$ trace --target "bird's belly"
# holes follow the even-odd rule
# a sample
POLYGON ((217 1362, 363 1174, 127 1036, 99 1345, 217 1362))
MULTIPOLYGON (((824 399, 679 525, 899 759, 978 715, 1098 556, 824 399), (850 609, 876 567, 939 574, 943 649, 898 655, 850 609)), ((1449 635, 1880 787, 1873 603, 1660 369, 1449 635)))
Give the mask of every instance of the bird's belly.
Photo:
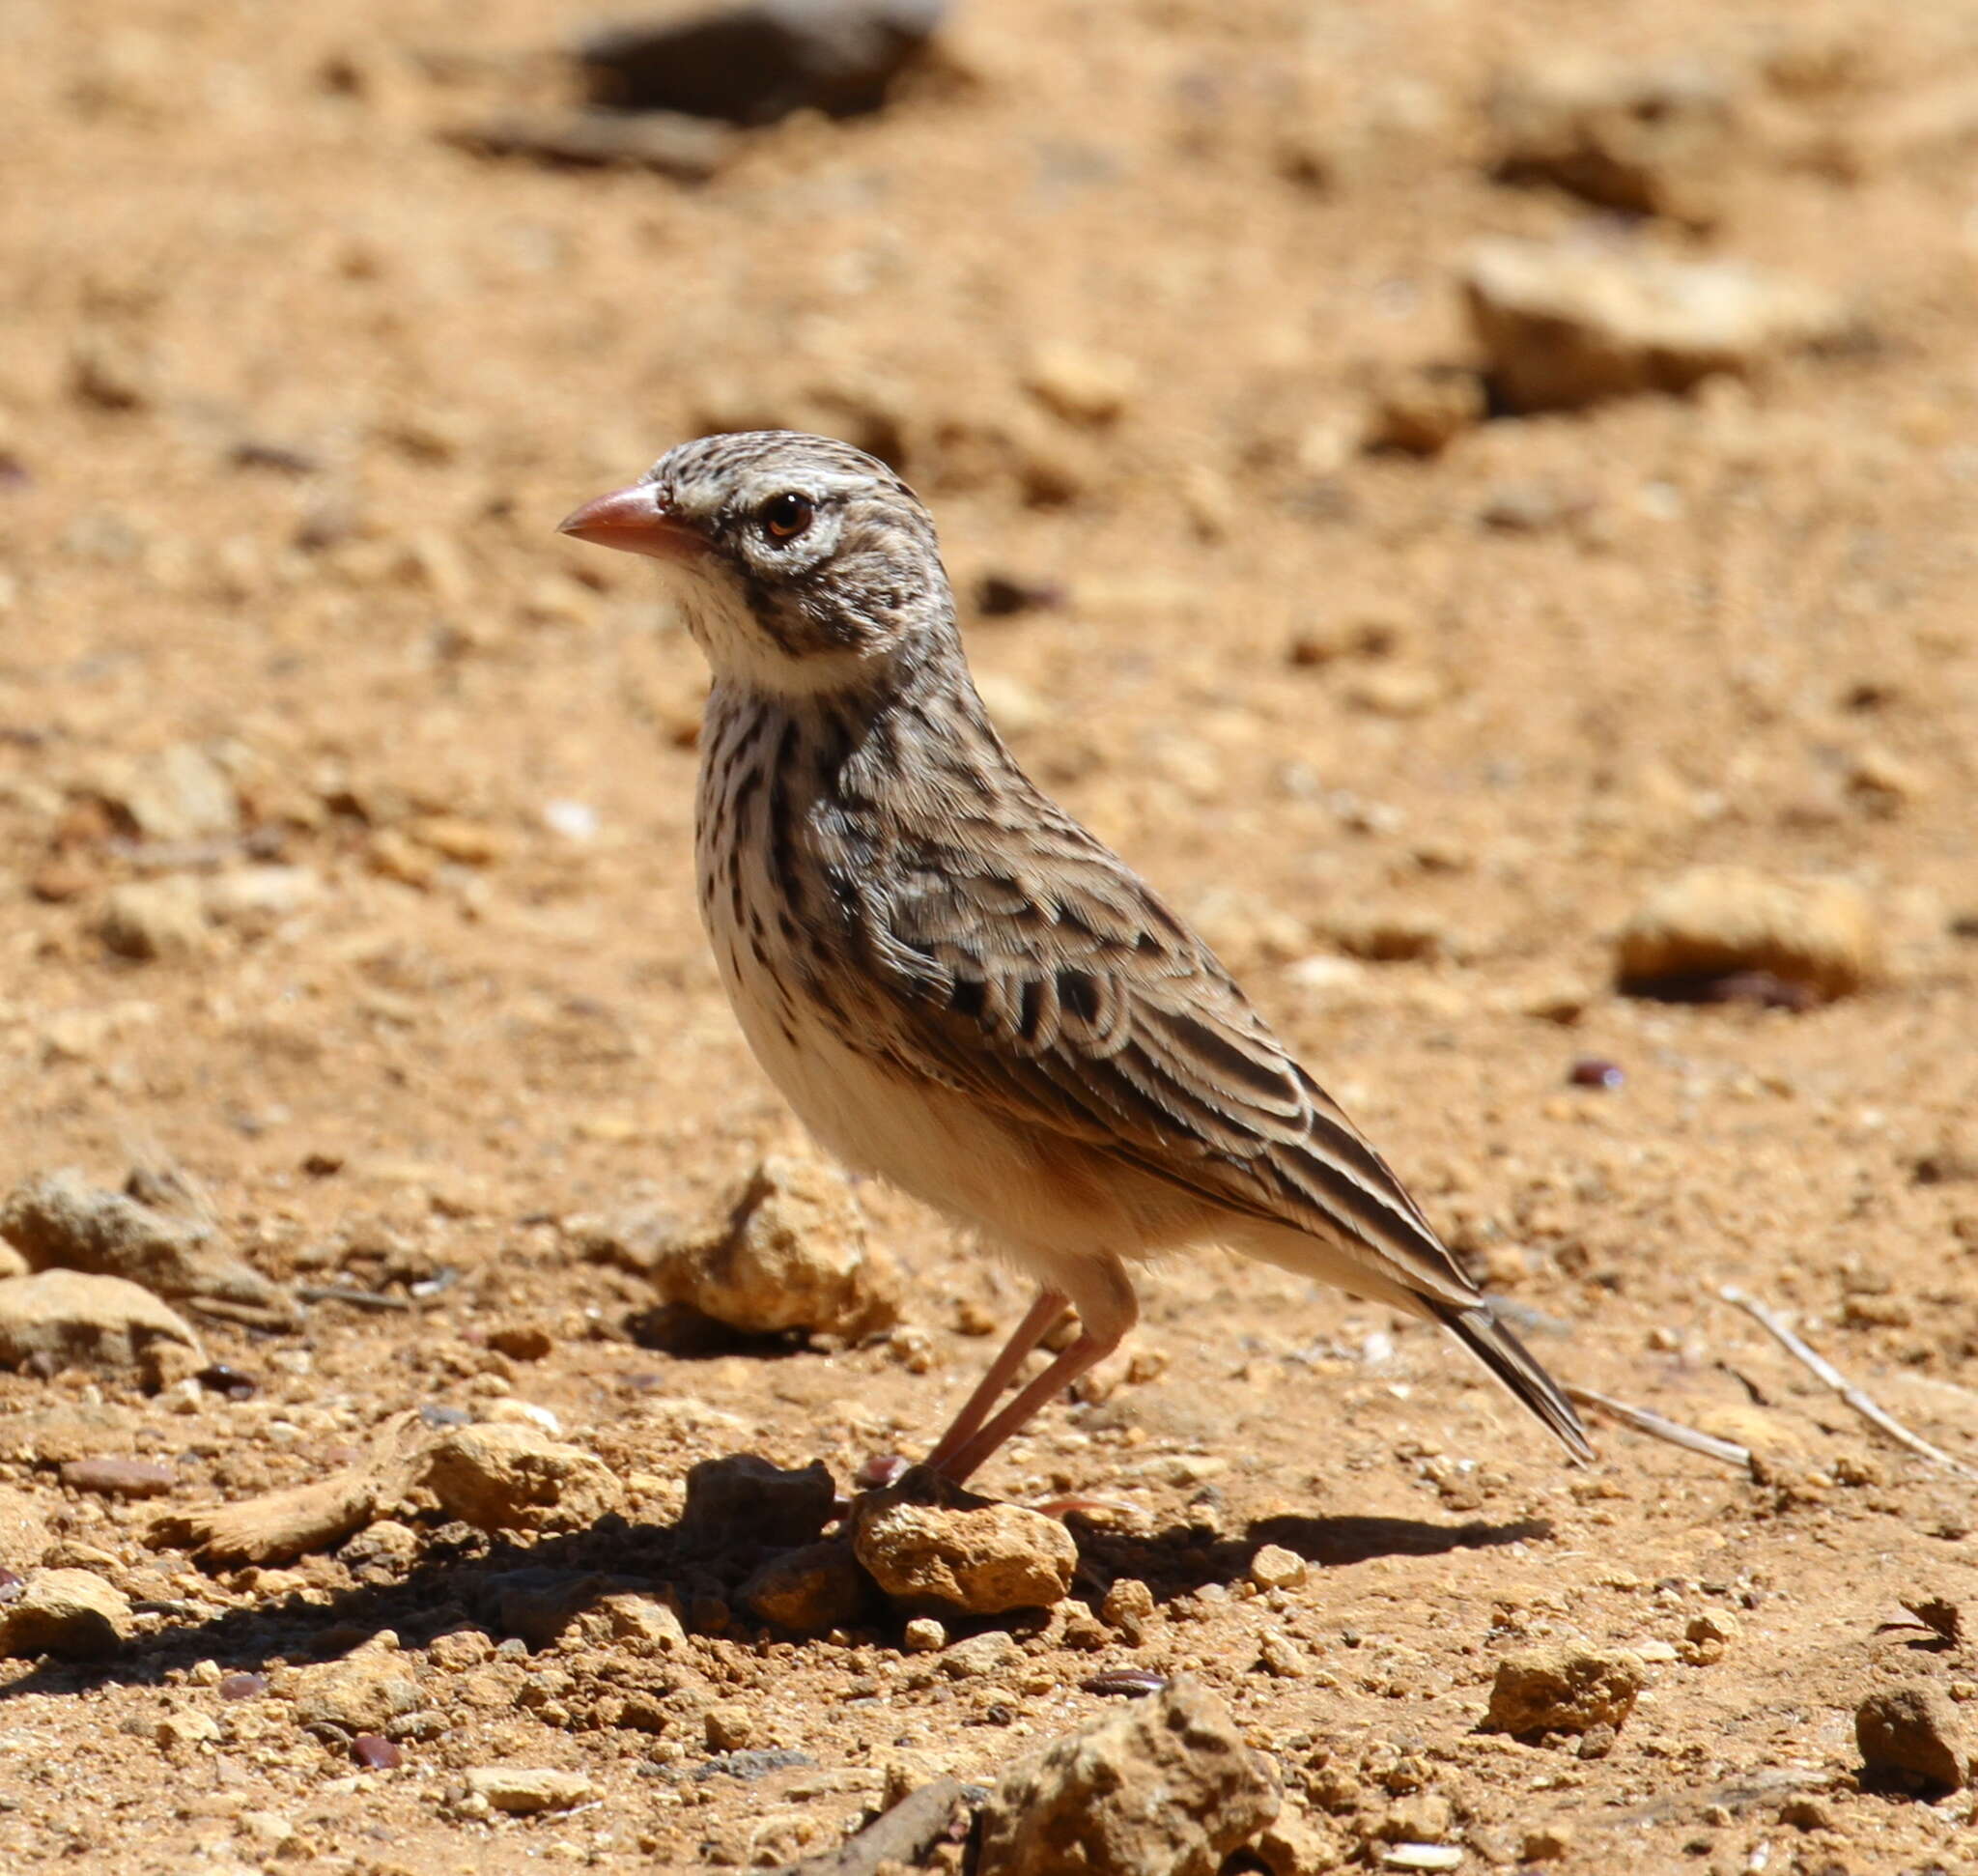
POLYGON ((812 1136, 849 1168, 879 1177, 961 1224, 975 1228, 1012 1251, 1055 1259, 1086 1257, 1107 1249, 1130 1257, 1151 1248, 1120 1214, 1107 1182, 1097 1181, 1064 1143, 1020 1135, 972 1099, 847 1043, 823 1020, 794 1009, 776 985, 755 981, 750 962, 724 954, 721 964, 736 1013, 753 1056, 812 1136))

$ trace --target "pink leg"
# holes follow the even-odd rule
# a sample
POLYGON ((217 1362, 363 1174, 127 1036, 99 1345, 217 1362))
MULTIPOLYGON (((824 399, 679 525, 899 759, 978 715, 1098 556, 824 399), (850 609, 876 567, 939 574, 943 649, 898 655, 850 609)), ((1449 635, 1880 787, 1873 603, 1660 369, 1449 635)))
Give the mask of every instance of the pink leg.
POLYGON ((987 1419, 992 1408, 1025 1359, 1058 1322, 1069 1303, 1064 1293, 1048 1288, 1043 1290, 924 1463, 933 1469, 947 1473, 951 1456, 972 1439, 987 1419))
POLYGON ((1015 1396, 1001 1412, 956 1445, 951 1435, 944 1438, 938 1457, 929 1460, 934 1469, 955 1484, 963 1483, 1050 1398, 1072 1385, 1084 1374, 1116 1349, 1123 1338, 1123 1330, 1103 1338, 1087 1331, 1015 1396))

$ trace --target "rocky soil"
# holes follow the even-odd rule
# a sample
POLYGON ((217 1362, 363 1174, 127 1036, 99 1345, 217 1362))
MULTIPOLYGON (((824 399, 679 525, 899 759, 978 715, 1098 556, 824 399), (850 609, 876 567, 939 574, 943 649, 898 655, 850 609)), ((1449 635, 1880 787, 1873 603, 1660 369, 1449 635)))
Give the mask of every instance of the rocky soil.
POLYGON ((16 0, 0 27, 0 1865, 388 1876, 589 1867, 1311 1872, 1351 1867, 1831 1873, 1969 1867, 1978 1735, 1978 913, 1974 151, 1978 151, 1978 7, 1453 1, 882 6, 827 43, 754 42, 746 97, 599 26, 588 4, 16 0), (816 1162, 744 1053, 692 917, 689 844, 700 664, 641 566, 556 539, 556 519, 692 432, 770 421, 833 431, 897 462, 937 511, 985 697, 1025 762, 1194 916, 1562 1379, 1706 1436, 1696 1451, 1590 1407, 1600 1461, 1577 1472, 1437 1332, 1215 1254, 1152 1273, 1142 1332, 955 1498, 874 1463, 925 1447, 1028 1298, 994 1260, 906 1202, 816 1162), (1772 1313, 1924 1446, 1897 1444, 1747 1308, 1772 1313))

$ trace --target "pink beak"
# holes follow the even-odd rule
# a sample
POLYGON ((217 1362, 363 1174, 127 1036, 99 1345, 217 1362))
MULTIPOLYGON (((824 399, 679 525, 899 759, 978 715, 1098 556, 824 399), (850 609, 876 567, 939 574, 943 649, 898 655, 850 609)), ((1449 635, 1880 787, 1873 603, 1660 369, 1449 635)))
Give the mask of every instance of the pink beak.
POLYGON ((664 505, 652 484, 640 483, 595 498, 575 510, 559 524, 558 531, 592 544, 668 560, 689 561, 705 552, 705 542, 698 532, 664 505))

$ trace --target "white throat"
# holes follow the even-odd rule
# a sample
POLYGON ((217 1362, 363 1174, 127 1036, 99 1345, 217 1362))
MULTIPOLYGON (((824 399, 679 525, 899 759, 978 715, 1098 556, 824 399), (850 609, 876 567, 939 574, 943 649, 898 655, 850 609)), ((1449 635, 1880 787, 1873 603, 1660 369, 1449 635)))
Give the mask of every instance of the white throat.
POLYGON ((854 686, 867 674, 868 659, 852 650, 814 653, 795 658, 785 655, 764 635, 734 582, 722 574, 688 568, 671 574, 669 584, 690 632, 706 658, 717 684, 781 696, 804 696, 854 686))

